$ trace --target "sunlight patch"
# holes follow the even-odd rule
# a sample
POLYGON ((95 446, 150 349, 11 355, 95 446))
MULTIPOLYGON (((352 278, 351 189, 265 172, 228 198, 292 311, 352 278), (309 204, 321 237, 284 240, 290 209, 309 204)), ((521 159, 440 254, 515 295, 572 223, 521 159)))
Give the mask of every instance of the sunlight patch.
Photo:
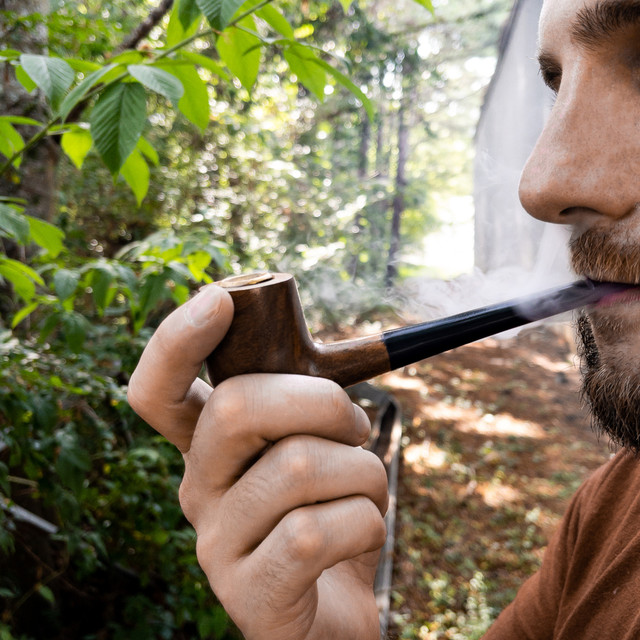
POLYGON ((529 438, 542 439, 547 438, 547 435, 542 427, 538 424, 533 422, 520 420, 508 414, 485 414, 481 419, 474 422, 466 422, 458 426, 460 430, 467 433, 474 432, 485 435, 498 436, 516 436, 529 438))
POLYGON ((428 439, 419 444, 411 444, 405 447, 403 453, 405 462, 411 465, 412 469, 417 472, 423 472, 429 469, 442 468, 446 462, 447 452, 441 449, 428 439))
POLYGON ((491 507, 496 508, 507 503, 512 504, 523 500, 523 495, 521 491, 510 486, 502 485, 498 485, 490 483, 481 483, 476 487, 476 492, 482 496, 486 504, 491 507))

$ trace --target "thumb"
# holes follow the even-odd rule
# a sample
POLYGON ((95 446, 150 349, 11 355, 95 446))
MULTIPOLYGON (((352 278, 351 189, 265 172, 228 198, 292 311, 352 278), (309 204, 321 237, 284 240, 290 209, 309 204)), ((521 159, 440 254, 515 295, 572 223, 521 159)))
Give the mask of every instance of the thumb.
POLYGON ((137 414, 183 451, 188 450, 197 419, 211 391, 211 387, 198 377, 203 361, 215 348, 227 332, 233 316, 233 303, 229 293, 215 285, 208 285, 202 289, 189 301, 171 313, 160 325, 147 345, 131 378, 128 391, 128 401, 137 414))

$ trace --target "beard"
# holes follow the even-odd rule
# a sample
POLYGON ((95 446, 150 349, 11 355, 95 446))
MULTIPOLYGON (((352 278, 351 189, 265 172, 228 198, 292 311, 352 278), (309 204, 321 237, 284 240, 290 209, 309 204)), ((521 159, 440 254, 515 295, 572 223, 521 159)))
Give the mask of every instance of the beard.
POLYGON ((605 362, 597 346, 591 321, 586 314, 582 314, 577 322, 578 348, 582 378, 582 398, 590 410, 594 428, 599 433, 608 435, 614 445, 621 446, 637 455, 640 454, 640 381, 637 373, 631 372, 618 365, 605 362))
MULTIPOLYGON (((631 356, 631 346, 640 334, 640 320, 622 309, 607 310, 595 309, 590 317, 583 313, 577 322, 578 348, 581 364, 583 399, 590 409, 594 426, 598 432, 607 434, 613 443, 640 455, 640 368, 631 356)), ((637 227, 625 229, 622 222, 615 234, 609 229, 590 228, 575 236, 570 244, 572 266, 577 273, 587 275, 595 280, 630 283, 640 283, 640 243, 637 237, 637 227)))

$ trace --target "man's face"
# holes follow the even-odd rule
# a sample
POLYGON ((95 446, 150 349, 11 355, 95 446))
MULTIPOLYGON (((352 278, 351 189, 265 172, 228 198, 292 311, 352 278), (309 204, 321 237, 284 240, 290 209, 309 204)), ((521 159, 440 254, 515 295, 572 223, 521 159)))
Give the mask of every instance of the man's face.
MULTIPOLYGON (((545 221, 572 225, 571 257, 575 272, 595 280, 640 283, 640 0, 545 0, 540 23, 539 58, 543 79, 558 95, 546 126, 524 170, 520 186, 521 201, 530 214, 545 221)), ((596 422, 618 442, 640 451, 640 294, 632 293, 609 303, 602 303, 580 321, 580 333, 583 339, 584 391, 591 404, 596 422)))

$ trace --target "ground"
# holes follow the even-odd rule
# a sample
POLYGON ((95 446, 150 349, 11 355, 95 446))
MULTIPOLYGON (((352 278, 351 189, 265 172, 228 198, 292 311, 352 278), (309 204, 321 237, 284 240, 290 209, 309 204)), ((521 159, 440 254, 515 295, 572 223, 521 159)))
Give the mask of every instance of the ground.
POLYGON ((473 640, 480 637, 502 608, 506 606, 524 580, 538 568, 547 541, 567 507, 570 498, 584 478, 612 454, 609 442, 592 431, 587 411, 581 406, 578 370, 571 331, 562 325, 527 330, 506 340, 490 339, 469 345, 379 378, 377 382, 393 394, 402 407, 404 432, 399 482, 396 539, 389 638, 473 640))

